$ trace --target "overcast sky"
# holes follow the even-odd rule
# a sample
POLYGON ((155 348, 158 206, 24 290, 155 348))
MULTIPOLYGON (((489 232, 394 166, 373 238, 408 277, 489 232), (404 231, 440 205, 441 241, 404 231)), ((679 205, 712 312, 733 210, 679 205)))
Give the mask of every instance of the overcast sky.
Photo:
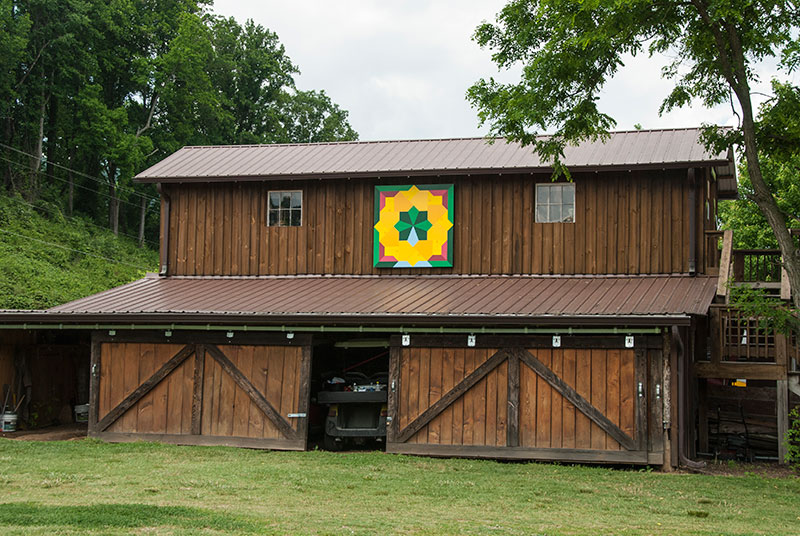
MULTIPOLYGON (((487 51, 481 50, 471 39, 474 28, 483 21, 492 21, 505 2, 501 0, 415 0, 373 1, 341 0, 331 1, 215 0, 214 12, 245 22, 248 18, 277 33, 289 56, 302 72, 296 82, 300 89, 324 89, 338 105, 349 111, 351 124, 364 140, 411 139, 483 136, 489 129, 479 127, 476 113, 465 100, 466 88, 483 76, 512 82, 512 73, 498 72, 487 51)), ((697 126, 704 121, 731 126, 736 120, 729 107, 683 109, 658 117, 658 106, 672 85, 660 77, 661 60, 648 58, 646 54, 632 60, 607 86, 599 107, 618 121, 617 129, 631 129, 638 122, 645 128, 664 128, 697 126)))

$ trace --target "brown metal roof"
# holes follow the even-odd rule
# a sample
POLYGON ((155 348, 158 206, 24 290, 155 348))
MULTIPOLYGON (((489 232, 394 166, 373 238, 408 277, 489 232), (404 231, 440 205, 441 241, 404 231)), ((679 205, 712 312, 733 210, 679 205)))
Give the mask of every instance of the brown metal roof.
MULTIPOLYGON (((532 148, 498 139, 492 144, 484 138, 457 139, 257 145, 184 147, 135 177, 143 182, 251 180, 429 175, 441 175, 504 171, 517 172, 550 171, 551 167, 537 156, 532 148)), ((701 130, 697 128, 625 131, 612 133, 607 141, 589 141, 565 148, 564 163, 572 169, 622 169, 725 165, 732 162, 732 154, 709 155, 700 139, 701 130)))
POLYGON ((297 322, 310 320, 341 323, 353 321, 366 322, 377 319, 399 323, 411 320, 440 324, 452 321, 499 322, 512 319, 532 323, 548 320, 600 317, 621 320, 706 314, 716 290, 716 278, 669 275, 647 276, 298 276, 244 277, 160 277, 151 275, 132 283, 50 309, 45 316, 75 320, 90 316, 95 321, 117 321, 121 319, 176 322, 211 321, 297 322))

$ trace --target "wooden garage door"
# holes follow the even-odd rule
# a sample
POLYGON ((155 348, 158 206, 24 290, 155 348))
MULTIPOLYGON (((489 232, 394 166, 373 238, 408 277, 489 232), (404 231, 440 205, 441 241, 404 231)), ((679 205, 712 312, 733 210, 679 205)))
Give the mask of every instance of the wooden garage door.
POLYGON ((113 441, 144 439, 186 444, 223 445, 299 450, 305 450, 309 393, 310 351, 309 346, 241 345, 201 343, 96 342, 93 349, 93 369, 90 414, 90 435, 113 441))
POLYGON ((647 463, 646 366, 643 352, 631 349, 509 348, 413 348, 395 348, 391 365, 390 415, 392 419, 387 446, 389 452, 584 461, 647 463))

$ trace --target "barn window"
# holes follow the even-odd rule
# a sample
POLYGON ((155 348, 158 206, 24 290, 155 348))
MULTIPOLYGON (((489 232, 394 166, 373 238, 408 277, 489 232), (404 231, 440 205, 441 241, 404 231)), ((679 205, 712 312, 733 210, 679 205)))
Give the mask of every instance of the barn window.
POLYGON ((536 202, 535 221, 538 223, 552 223, 556 222, 571 223, 575 221, 575 191, 573 182, 566 184, 536 184, 536 202))
POLYGON ((301 226, 302 222, 302 191, 269 191, 268 226, 301 226))

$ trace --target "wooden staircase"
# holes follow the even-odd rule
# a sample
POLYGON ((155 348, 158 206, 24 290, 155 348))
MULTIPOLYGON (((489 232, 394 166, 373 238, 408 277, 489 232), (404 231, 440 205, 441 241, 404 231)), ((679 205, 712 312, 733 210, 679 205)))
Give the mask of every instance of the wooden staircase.
MULTIPOLYGON (((781 262, 780 250, 770 249, 733 249, 733 231, 706 231, 706 273, 718 274, 717 296, 710 309, 708 331, 710 346, 707 360, 696 360, 692 368, 701 390, 706 379, 716 378, 775 381, 776 392, 777 437, 782 438, 788 428, 789 392, 800 396, 800 334, 785 335, 777 331, 771 318, 747 316, 729 301, 731 288, 746 286, 764 290, 766 294, 787 302, 791 299, 789 280, 781 262), (721 238, 722 248, 717 245, 721 238)), ((786 452, 784 441, 778 440, 778 456, 783 463, 786 452)), ((699 437, 704 438, 703 423, 701 419, 699 437)), ((799 236, 796 229, 792 234, 799 236)))

